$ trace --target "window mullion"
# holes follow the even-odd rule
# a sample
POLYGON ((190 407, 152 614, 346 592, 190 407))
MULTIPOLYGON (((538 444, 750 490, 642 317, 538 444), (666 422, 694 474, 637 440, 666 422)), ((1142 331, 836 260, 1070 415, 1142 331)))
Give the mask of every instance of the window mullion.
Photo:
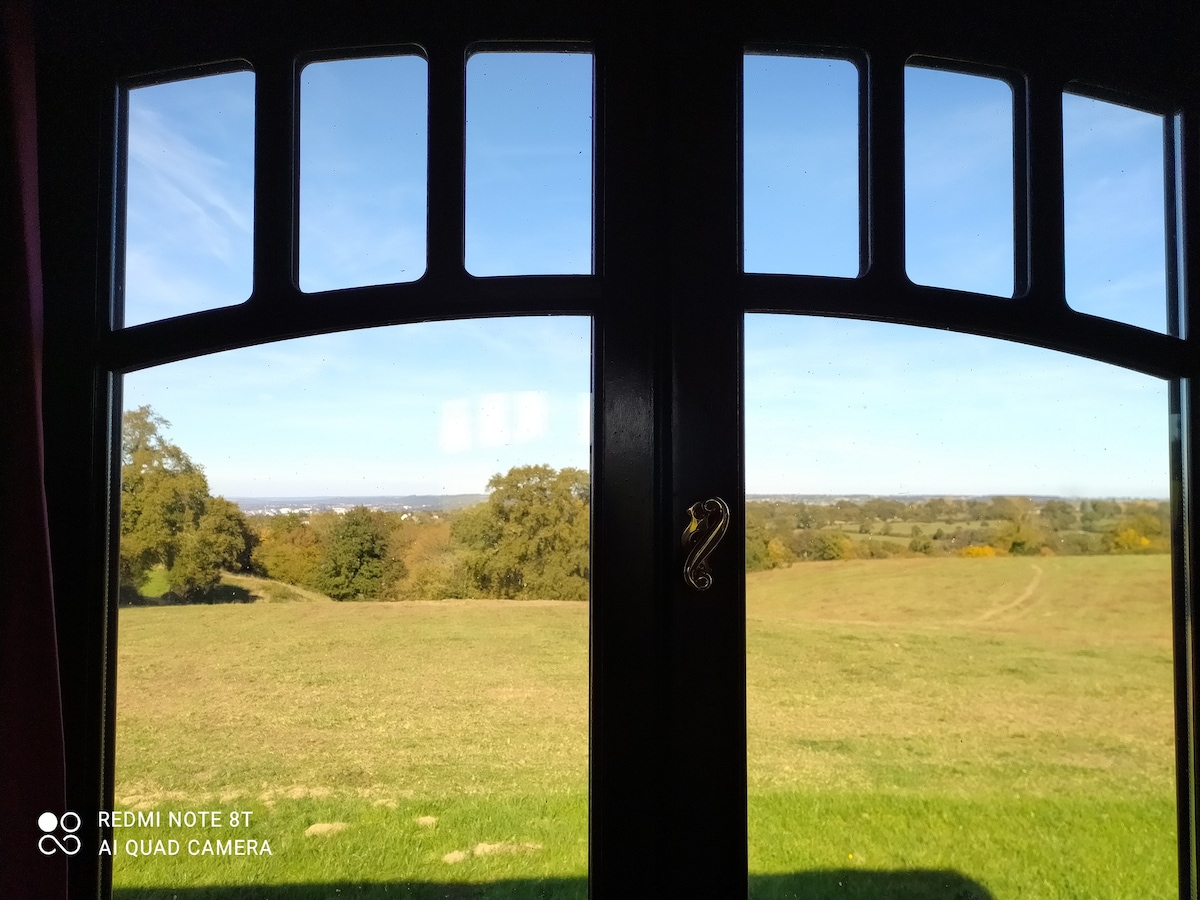
POLYGON ((295 251, 298 221, 296 210, 297 136, 295 63, 292 55, 284 53, 255 60, 254 228, 253 232, 254 254, 252 303, 277 305, 285 302, 296 293, 295 251))
POLYGON ((451 284, 464 280, 465 176, 465 70, 466 48, 455 42, 427 45, 429 66, 428 185, 427 221, 428 249, 428 278, 440 283, 446 280, 451 284))
POLYGON ((1035 74, 1029 78, 1025 153, 1026 159, 1028 250, 1029 300, 1039 314, 1068 314, 1065 296, 1065 263, 1062 100, 1062 82, 1035 74))
POLYGON ((870 53, 866 76, 865 156, 868 173, 865 195, 869 239, 867 279, 886 288, 906 283, 905 267, 904 142, 904 56, 879 51, 870 53))

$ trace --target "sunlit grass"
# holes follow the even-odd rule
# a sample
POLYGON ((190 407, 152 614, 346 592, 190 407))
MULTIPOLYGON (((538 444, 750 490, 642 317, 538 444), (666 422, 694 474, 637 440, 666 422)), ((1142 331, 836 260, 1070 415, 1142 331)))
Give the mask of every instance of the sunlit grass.
POLYGON ((1174 759, 1169 562, 1168 556, 849 561, 805 564, 748 577, 748 761, 752 871, 779 872, 847 865, 891 869, 930 868, 960 871, 1000 898, 1168 896, 1175 890, 1174 759))
MULTIPOLYGON (((1171 895, 1174 875, 1173 752, 1168 558, 1152 556, 885 560, 802 564, 748 576, 748 668, 751 891, 757 897, 822 896, 920 898, 1136 898, 1171 895)), ((239 581, 255 602, 120 610, 116 806, 120 809, 247 809, 253 811, 248 837, 271 842, 270 857, 172 857, 130 858, 119 851, 114 867, 118 898, 504 897, 586 897, 587 603, 484 601, 342 605, 263 581, 239 581), (336 826, 323 834, 304 834, 315 825, 336 826)), ((118 838, 167 837, 167 829, 129 829, 118 838)))

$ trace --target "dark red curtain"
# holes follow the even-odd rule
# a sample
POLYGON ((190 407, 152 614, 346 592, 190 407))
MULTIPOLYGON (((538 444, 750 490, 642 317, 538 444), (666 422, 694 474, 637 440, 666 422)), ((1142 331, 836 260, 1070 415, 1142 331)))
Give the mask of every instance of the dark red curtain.
MULTIPOLYGON (((0 0, 0 455, 0 895, 7 900, 58 900, 66 897, 66 855, 55 843, 43 840, 39 817, 48 812, 59 818, 65 811, 65 758, 43 461, 41 386, 43 306, 39 235, 34 32, 31 0, 0 0)), ((65 834, 59 824, 52 832, 60 840, 65 834)))

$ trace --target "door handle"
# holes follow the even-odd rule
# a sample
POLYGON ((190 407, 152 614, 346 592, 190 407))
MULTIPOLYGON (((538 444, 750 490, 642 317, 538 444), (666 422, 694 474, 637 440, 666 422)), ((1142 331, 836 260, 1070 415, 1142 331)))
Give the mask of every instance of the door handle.
POLYGON ((694 503, 687 510, 690 520, 682 535, 682 543, 687 554, 684 566, 684 580, 697 591, 705 591, 712 586, 713 578, 707 559, 726 533, 729 524, 730 512, 728 505, 718 496, 705 501, 694 503))

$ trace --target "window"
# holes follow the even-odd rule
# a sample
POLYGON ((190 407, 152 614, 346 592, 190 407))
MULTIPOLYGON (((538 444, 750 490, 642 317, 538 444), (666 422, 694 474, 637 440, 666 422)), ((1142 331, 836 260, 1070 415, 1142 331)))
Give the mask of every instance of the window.
MULTIPOLYGON (((897 16, 885 23, 845 4, 814 4, 763 13, 730 5, 716 18, 617 12, 601 5, 544 11, 491 8, 462 21, 437 4, 322 12, 294 21, 192 5, 183 11, 140 2, 84 28, 59 26, 51 9, 39 68, 43 158, 48 327, 46 403, 48 479, 62 646, 71 803, 86 811, 110 800, 116 613, 110 510, 120 375, 165 362, 294 337, 391 324, 500 315, 587 314, 595 323, 588 889, 592 896, 742 896, 747 885, 745 627, 741 337, 747 312, 836 316, 963 331, 1081 355, 1165 380, 1170 384, 1171 472, 1180 896, 1194 892, 1191 629, 1193 544, 1190 380, 1196 355, 1186 324, 1186 217, 1196 162, 1189 129, 1197 93, 1185 36, 1196 32, 1195 12, 1106 3, 1090 9, 1014 11, 1002 4, 956 9, 937 20, 897 16), (115 115, 118 85, 161 72, 204 74, 212 64, 254 72, 253 273, 251 299, 115 330, 108 323, 114 284, 115 115), (297 237, 298 61, 416 46, 428 65, 427 257, 421 277, 306 294, 295 282, 306 252, 297 237), (595 63, 590 256, 549 273, 491 276, 467 264, 469 52, 481 42, 516 41, 490 50, 590 47, 595 63), (858 138, 857 239, 831 272, 801 261, 778 272, 755 262, 753 208, 742 194, 741 115, 747 52, 762 59, 792 55, 856 61, 858 138), (905 65, 914 58, 942 60, 946 71, 1000 71, 1013 78, 1012 286, 923 279, 905 249, 905 65), (1163 119, 1166 332, 1072 309, 1066 266, 1064 184, 1069 184, 1064 92, 1116 100, 1163 119), (729 533, 711 557, 713 586, 701 594, 683 582, 681 536, 689 506, 715 496, 730 501, 729 533)), ((84 897, 106 890, 108 862, 83 853, 71 861, 74 890, 84 897)))
POLYGON ((252 288, 254 73, 232 72, 130 88, 125 99, 125 121, 131 139, 124 144, 127 163, 120 305, 124 325, 135 325, 158 319, 239 303, 248 298, 252 288), (193 274, 191 278, 180 277, 183 270, 193 274))

